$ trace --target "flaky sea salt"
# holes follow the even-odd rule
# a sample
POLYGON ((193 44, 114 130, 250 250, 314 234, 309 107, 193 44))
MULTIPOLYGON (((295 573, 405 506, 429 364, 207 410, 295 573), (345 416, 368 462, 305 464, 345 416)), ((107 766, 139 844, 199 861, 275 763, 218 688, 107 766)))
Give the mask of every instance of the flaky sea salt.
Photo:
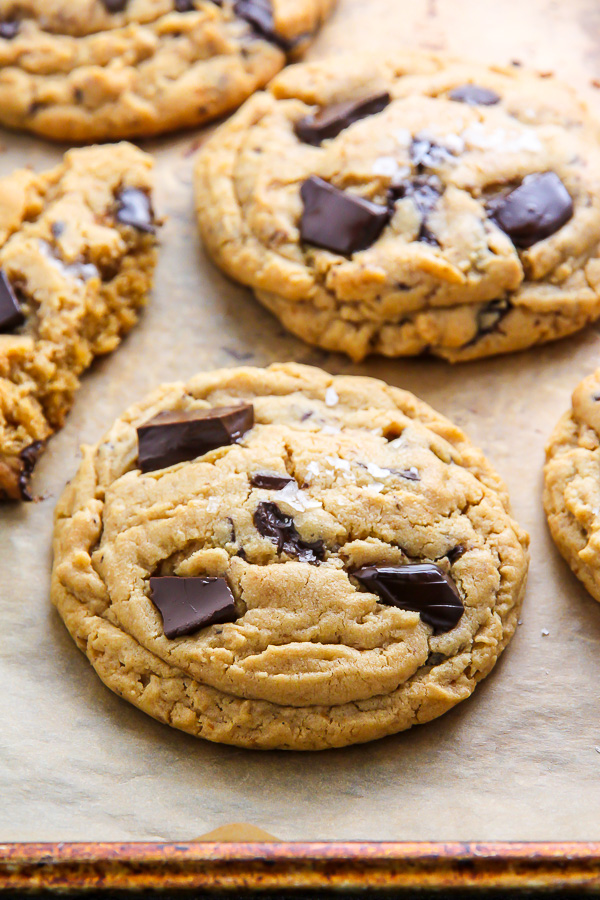
POLYGON ((284 488, 273 495, 273 500, 280 506, 287 506, 296 511, 301 512, 322 507, 322 502, 312 498, 306 493, 299 488, 296 482, 289 482, 284 488))
POLYGON ((367 463, 366 467, 369 474, 376 478, 386 478, 391 474, 391 470, 384 468, 379 467, 376 463, 367 463))
POLYGON ((332 468, 348 472, 350 471, 350 463, 346 460, 342 459, 339 457, 326 456, 325 459, 326 461, 332 468))
POLYGON ((339 397, 333 386, 327 388, 325 395, 325 402, 326 406, 331 407, 337 405, 339 401, 339 397))

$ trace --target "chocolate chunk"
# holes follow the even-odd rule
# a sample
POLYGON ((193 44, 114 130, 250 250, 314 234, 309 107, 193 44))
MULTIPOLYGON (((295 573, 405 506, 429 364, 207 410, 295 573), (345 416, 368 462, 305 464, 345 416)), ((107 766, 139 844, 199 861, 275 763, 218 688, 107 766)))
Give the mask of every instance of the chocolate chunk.
POLYGON ((14 20, 0 22, 0 38, 7 40, 11 40, 15 38, 19 32, 21 24, 20 21, 14 20))
POLYGON ((142 232, 155 233, 156 229, 154 222, 154 217, 150 197, 143 191, 137 188, 124 188, 117 197, 118 205, 116 216, 117 220, 123 224, 131 226, 142 232))
POLYGON ((43 448, 43 441, 36 441, 23 449, 19 455, 22 465, 19 475, 19 487, 21 498, 25 501, 32 501, 33 497, 30 491, 30 480, 38 458, 43 448))
POLYGON ((599 401, 600 401, 600 392, 595 392, 592 396, 592 400, 596 402, 599 401))
POLYGON ((390 470, 395 473, 407 480, 414 481, 420 481, 421 479, 420 475, 418 471, 415 467, 410 467, 409 469, 399 470, 390 470))
POLYGON ((175 0, 174 5, 176 11, 181 13, 188 12, 195 10, 195 0, 175 0))
POLYGON ((160 413, 148 422, 138 428, 138 464, 143 473, 171 466, 177 463, 194 459, 220 447, 233 444, 254 425, 254 411, 250 403, 236 406, 187 411, 179 410, 160 413))
POLYGON ((500 298, 491 301, 482 308, 477 314, 477 325, 478 331, 475 340, 486 334, 494 331, 502 320, 508 313, 512 307, 510 301, 504 298, 500 298))
POLYGON ((276 44, 284 51, 290 50, 292 46, 290 42, 276 32, 275 27, 271 0, 234 0, 234 11, 237 16, 246 20, 260 36, 276 44))
POLYGON ((456 586, 452 580, 437 566, 430 562, 397 566, 368 566, 351 573, 366 589, 378 595, 382 603, 411 611, 419 612, 423 621, 430 625, 438 632, 446 632, 452 630, 463 615, 464 607, 456 586))
POLYGON ((565 186, 553 171, 526 176, 520 186, 489 206, 490 215, 499 227, 506 232, 517 247, 526 248, 558 231, 573 216, 573 202, 565 186))
POLYGON ((421 217, 421 223, 417 239, 439 247, 439 242, 433 233, 426 224, 428 216, 437 203, 443 190, 440 180, 435 176, 418 176, 414 178, 392 185, 388 192, 388 204, 393 213, 396 202, 400 199, 407 198, 411 199, 421 217))
POLYGON ((466 84, 453 89, 448 95, 451 100, 464 103, 471 105, 483 105, 485 106, 494 105, 500 102, 501 98, 496 92, 490 89, 472 84, 466 84))
POLYGON ((128 0, 101 0, 106 9, 110 13, 116 13, 124 11, 128 3, 128 0))
POLYGON ((163 619, 164 634, 170 639, 186 635, 213 624, 235 621, 238 617, 235 606, 234 598, 226 579, 221 577, 191 577, 159 576, 150 578, 151 600, 158 609, 163 619))
POLYGON ((353 123, 366 117, 379 113, 389 105, 391 98, 388 91, 359 100, 345 102, 322 108, 317 113, 305 116, 296 123, 294 130, 299 139, 305 143, 318 147, 324 140, 334 138, 353 123))
POLYGON ((267 473, 261 473, 259 472, 252 475, 250 479, 250 482, 253 487, 270 490, 282 490, 287 484, 291 483, 295 480, 289 476, 267 473))
POLYGON ((12 331, 20 325, 24 323, 25 319, 20 306, 13 289, 3 269, 0 269, 0 333, 4 333, 12 331))
POLYGON ((254 514, 253 521, 256 528, 261 535, 276 544, 278 554, 284 552, 292 556, 296 556, 302 561, 313 563, 324 559, 325 549, 323 541, 306 542, 301 539, 291 516, 284 514, 277 505, 271 502, 260 502, 254 514))
POLYGON ((317 177, 311 176, 301 186, 301 195, 304 205, 301 223, 301 237, 303 241, 345 256, 369 247, 378 239, 390 217, 390 212, 388 208, 340 190, 317 177))
POLYGON ((452 566, 459 558, 463 556, 467 549, 463 544, 458 544, 453 548, 446 554, 447 558, 452 566))
POLYGON ((53 236, 55 240, 58 240, 63 234, 66 228, 66 224, 60 221, 56 221, 51 224, 51 231, 53 236))
POLYGON ((439 665, 446 661, 447 657, 443 654, 438 652, 433 652, 435 653, 430 653, 426 661, 425 665, 431 667, 439 665))

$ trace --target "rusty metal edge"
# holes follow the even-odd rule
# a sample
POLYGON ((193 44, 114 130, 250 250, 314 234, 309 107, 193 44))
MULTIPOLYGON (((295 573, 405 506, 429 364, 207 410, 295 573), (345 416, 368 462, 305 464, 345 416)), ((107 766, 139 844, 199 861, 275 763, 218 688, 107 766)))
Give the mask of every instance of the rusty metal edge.
POLYGON ((320 888, 437 888, 489 889, 493 888, 566 889, 600 893, 600 843, 392 843, 386 842, 278 843, 110 843, 28 843, 0 844, 0 891, 36 890, 130 890, 134 889, 277 890, 320 888))

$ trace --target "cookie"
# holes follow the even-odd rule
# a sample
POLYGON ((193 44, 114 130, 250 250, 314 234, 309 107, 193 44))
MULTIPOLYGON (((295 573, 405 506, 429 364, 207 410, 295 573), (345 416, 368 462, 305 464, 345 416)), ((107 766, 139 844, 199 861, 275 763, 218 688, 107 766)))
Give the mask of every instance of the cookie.
POLYGON ((136 321, 152 281, 155 259, 155 225, 150 196, 152 184, 152 158, 129 144, 70 150, 57 168, 38 174, 24 169, 0 180, 0 499, 31 499, 28 481, 46 439, 63 424, 83 372, 97 355, 111 352, 136 321))
POLYGON ((511 518, 505 487, 484 457, 455 426, 410 394, 370 378, 334 377, 311 367, 283 363, 266 368, 225 369, 162 387, 125 413, 97 446, 84 448, 83 464, 56 507, 52 598, 72 635, 103 681, 115 692, 155 718, 198 737, 248 748, 319 749, 367 741, 431 720, 468 697, 493 666, 515 630, 528 568, 527 536, 511 518))
POLYGON ((599 559, 600 537, 600 369, 578 384, 573 394, 572 407, 559 421, 547 445, 544 475, 544 505, 551 533, 557 547, 576 575, 595 599, 600 601, 600 570, 599 559))
POLYGON ((0 0, 0 123, 11 128, 24 129, 55 140, 85 142, 154 135, 200 124, 230 111, 276 74, 291 56, 300 52, 317 30, 336 0, 77 0, 0 0))
POLYGON ((567 86, 515 69, 490 68, 404 51, 392 63, 339 59, 291 67, 275 78, 266 91, 256 95, 206 143, 196 162, 195 187, 199 225, 207 250, 226 273, 246 285, 295 334, 328 350, 343 351, 357 362, 373 352, 392 357, 428 353, 457 362, 521 349, 575 332, 600 315, 600 161, 597 125, 567 86))

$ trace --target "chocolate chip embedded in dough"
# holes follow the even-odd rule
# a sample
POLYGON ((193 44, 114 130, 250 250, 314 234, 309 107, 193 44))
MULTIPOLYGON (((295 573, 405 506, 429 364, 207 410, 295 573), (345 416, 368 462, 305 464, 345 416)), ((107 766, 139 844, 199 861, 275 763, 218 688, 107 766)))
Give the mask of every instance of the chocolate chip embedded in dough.
POLYGON ((155 233, 156 229, 150 196, 138 188, 124 188, 117 196, 118 206, 116 214, 117 220, 123 224, 131 226, 141 231, 149 233, 155 233))
POLYGON ((334 138, 355 122, 372 115, 379 113, 389 105, 391 98, 389 92, 385 92, 360 99, 336 104, 321 108, 318 112, 301 118, 294 126, 295 133, 302 142, 315 146, 319 146, 326 139, 334 138))
POLYGON ((138 437, 138 464, 143 473, 171 466, 181 462, 194 459, 220 447, 233 444, 254 425, 254 411, 251 403, 236 406, 213 408, 189 411, 179 410, 160 413, 152 419, 137 429, 138 437))
POLYGON ((296 528, 292 517, 283 513, 275 503, 269 502, 260 502, 257 507, 253 517, 253 522, 259 534, 276 544, 278 554, 284 552, 289 555, 298 557, 302 561, 313 563, 323 560, 325 552, 324 542, 320 540, 309 542, 302 540, 296 528))
POLYGON ((25 322, 25 318, 11 284, 4 270, 0 268, 0 333, 5 333, 10 332, 25 322))
POLYGON ((455 583, 437 566, 429 562, 397 566, 367 566, 350 574, 364 587, 377 595, 382 603, 403 609, 418 612, 422 620, 439 632, 447 632, 455 627, 464 613, 464 607, 455 583))
POLYGON ((20 30, 21 22, 17 20, 10 20, 8 21, 0 22, 0 38, 7 40, 12 40, 16 37, 20 30))
POLYGON ((237 16, 246 20, 260 36, 274 43, 286 52, 292 48, 292 44, 276 31, 271 0, 234 0, 234 11, 237 16))
POLYGON ((511 309, 512 305, 508 299, 500 298, 491 301, 479 310, 477 314, 477 332, 475 340, 482 336, 493 332, 511 309))
POLYGON ((43 441, 36 441, 26 447, 20 452, 19 457, 22 465, 18 480, 21 497, 23 501, 32 501, 33 497, 30 491, 30 480, 36 463, 44 445, 43 441))
POLYGON ((106 9, 110 13, 116 13, 124 11, 128 4, 129 0, 101 0, 106 9))
POLYGON ((174 6, 176 11, 182 13, 189 12, 195 10, 195 0, 174 0, 174 6))
POLYGON ((393 212, 396 202, 401 199, 407 198, 412 200, 421 218, 421 223, 417 239, 435 246, 439 246, 439 241, 427 224, 428 217, 440 198, 443 188, 439 179, 435 175, 427 176, 422 175, 392 185, 388 192, 388 204, 393 212))
POLYGON ((274 490, 281 490, 287 485, 293 482, 293 478, 289 476, 271 473, 257 472, 250 476, 250 484, 254 487, 261 489, 274 490))
POLYGON ((232 622, 238 618, 233 595, 226 579, 221 577, 191 577, 159 576, 150 578, 151 599, 161 614, 165 636, 170 639, 190 634, 200 629, 218 623, 232 622))
POLYGON ((300 228, 302 241, 346 256, 368 248, 377 240, 390 218, 390 212, 387 206, 378 205, 355 195, 340 190, 318 177, 311 176, 302 184, 301 195, 304 205, 300 228))
POLYGON ((491 203, 489 207, 490 216, 496 223, 511 239, 518 248, 526 248, 550 236, 560 229, 573 216, 573 201, 565 186, 554 172, 527 175, 520 186, 506 195, 491 203))
POLYGON ((501 98, 496 92, 490 89, 473 84, 466 84, 454 88, 448 95, 451 100, 465 103, 469 105, 483 105, 485 106, 494 105, 500 102, 501 98))

